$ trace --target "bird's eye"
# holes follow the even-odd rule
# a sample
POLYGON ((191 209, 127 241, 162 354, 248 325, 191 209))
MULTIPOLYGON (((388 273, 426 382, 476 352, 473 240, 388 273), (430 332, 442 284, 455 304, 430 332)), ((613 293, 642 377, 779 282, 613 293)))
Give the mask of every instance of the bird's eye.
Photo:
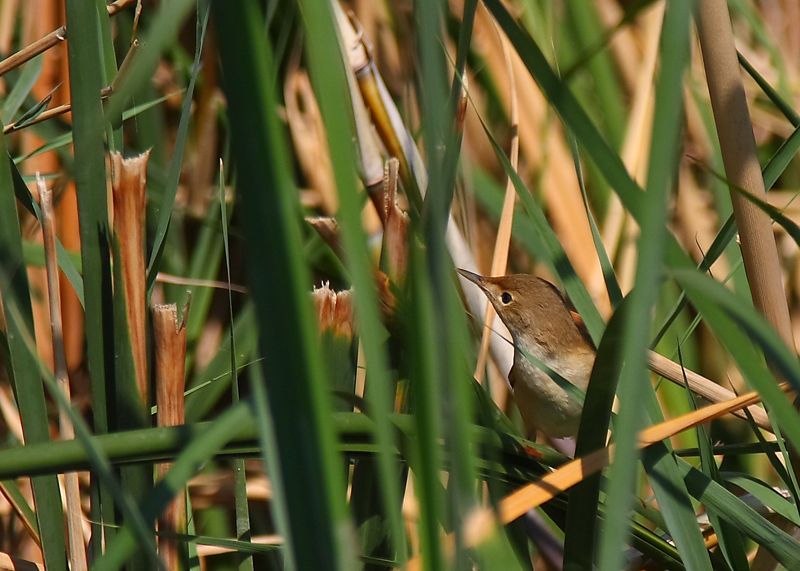
POLYGON ((501 295, 501 300, 503 304, 507 304, 511 303, 512 299, 513 299, 511 294, 507 292, 503 292, 501 295))

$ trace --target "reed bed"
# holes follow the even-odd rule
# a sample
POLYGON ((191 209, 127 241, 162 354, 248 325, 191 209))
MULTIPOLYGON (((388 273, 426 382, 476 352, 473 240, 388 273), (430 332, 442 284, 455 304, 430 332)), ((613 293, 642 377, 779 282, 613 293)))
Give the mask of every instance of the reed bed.
POLYGON ((800 210, 797 206, 800 136, 800 7, 792 0, 648 0, 515 0, 380 2, 327 0, 107 2, 1 0, 0 5, 0 150, 9 156, 0 169, 0 569, 603 569, 800 569, 800 415, 794 404, 800 384, 800 210), (510 334, 478 291, 457 278, 456 268, 492 275, 530 272, 558 284, 598 350, 576 439, 552 439, 524 428, 508 379, 514 348, 510 334))

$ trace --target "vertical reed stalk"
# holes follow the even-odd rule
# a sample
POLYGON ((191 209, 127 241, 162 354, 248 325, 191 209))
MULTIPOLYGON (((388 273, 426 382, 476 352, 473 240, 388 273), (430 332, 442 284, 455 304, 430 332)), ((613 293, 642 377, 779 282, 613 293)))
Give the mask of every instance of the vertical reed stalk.
MULTIPOLYGON (((159 427, 180 425, 184 423, 184 401, 186 338, 185 315, 183 319, 179 319, 176 304, 166 304, 153 306, 153 321, 157 414, 157 423, 159 427)), ((187 512, 184 494, 182 489, 178 495, 163 512, 158 524, 160 532, 186 533, 187 512)), ((175 538, 161 535, 158 540, 159 553, 167 569, 188 569, 188 556, 184 543, 175 538)), ((170 464, 159 464, 158 469, 159 477, 163 477, 170 469, 170 464)))
MULTIPOLYGON (((698 33, 717 132, 726 175, 730 183, 761 200, 767 199, 744 89, 741 78, 728 7, 725 0, 701 0, 697 17, 698 33)), ((731 196, 735 218, 739 231, 743 261, 754 305, 774 328, 790 349, 795 348, 788 306, 782 283, 782 272, 770 217, 739 192, 732 191, 731 196)), ((758 569, 772 569, 777 563, 771 555, 760 549, 756 558, 758 569)), ((800 477, 800 458, 795 448, 790 448, 795 475, 800 477)))
POLYGON ((125 159, 118 153, 111 153, 112 169, 112 184, 114 215, 114 231, 119 240, 120 262, 122 272, 128 327, 138 390, 142 403, 147 404, 149 400, 147 376, 146 345, 145 282, 144 237, 146 173, 149 151, 138 156, 125 159))
MULTIPOLYGON (((66 357, 63 340, 63 327, 61 313, 61 302, 56 251, 55 225, 51 189, 47 188, 43 180, 37 176, 37 184, 42 215, 41 222, 44 241, 46 271, 55 371, 55 376, 60 388, 67 400, 71 400, 66 357)), ((87 563, 81 516, 82 512, 78 476, 77 472, 68 472, 64 474, 64 481, 70 569, 81 570, 87 569, 87 563)), ((69 440, 75 438, 74 429, 66 412, 59 409, 59 427, 62 439, 69 440)))
MULTIPOLYGON (((699 4, 697 21, 699 37, 712 107, 727 178, 734 185, 766 202, 764 183, 757 156, 757 151, 745 94, 741 79, 728 8, 725 0, 702 0, 699 4)), ((794 347, 788 308, 781 280, 782 272, 769 216, 740 193, 732 192, 731 197, 740 237, 742 254, 754 304, 790 348, 794 347)))

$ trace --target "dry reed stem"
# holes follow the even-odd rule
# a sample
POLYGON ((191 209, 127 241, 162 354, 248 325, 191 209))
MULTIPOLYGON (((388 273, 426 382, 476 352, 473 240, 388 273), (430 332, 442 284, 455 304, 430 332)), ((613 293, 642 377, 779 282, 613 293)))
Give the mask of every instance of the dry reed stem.
MULTIPOLYGON (((45 259, 53 348, 56 381, 67 400, 71 401, 66 355, 63 340, 63 331, 58 263, 57 262, 55 221, 52 200, 52 191, 46 187, 43 179, 37 175, 37 184, 42 215, 42 229, 44 240, 45 259)), ((75 471, 63 474, 68 537, 70 569, 77 570, 88 569, 85 549, 86 539, 83 534, 81 501, 78 475, 75 471)), ((59 409, 59 424, 62 440, 74 440, 74 428, 65 410, 59 409)))
POLYGON ((341 239, 341 234, 337 220, 332 217, 306 217, 305 220, 319 235, 323 240, 333 251, 340 259, 343 259, 343 253, 341 239))
MULTIPOLYGON (((515 51, 511 54, 515 81, 519 99, 526 104, 519 107, 519 127, 520 147, 529 167, 541 173, 541 185, 545 206, 554 230, 577 274, 587 286, 601 313, 607 316, 610 310, 610 303, 603 283, 594 281, 592 277, 601 273, 599 261, 594 248, 590 228, 573 161, 560 125, 554 121, 546 99, 527 70, 519 55, 515 51)), ((510 89, 503 56, 500 51, 493 21, 484 7, 476 11, 473 45, 486 61, 486 66, 497 87, 503 107, 510 117, 510 89)))
POLYGON ((284 97, 288 127, 295 150, 295 154, 306 181, 320 195, 322 209, 325 215, 332 216, 338 211, 338 199, 331 161, 326 142, 326 136, 321 114, 307 73, 296 67, 288 73, 284 86, 284 97))
MULTIPOLYGON (((742 84, 728 9, 725 0, 703 0, 699 3, 697 23, 706 76, 726 174, 730 183, 763 200, 767 200, 745 94, 742 84)), ((743 260, 754 303, 788 346, 794 347, 788 308, 781 280, 782 272, 769 216, 739 193, 731 191, 731 197, 740 237, 743 260)))
MULTIPOLYGON (((650 351, 648 357, 650 370, 670 381, 682 386, 686 386, 695 393, 712 403, 726 402, 736 398, 736 394, 711 380, 704 377, 695 372, 688 369, 658 353, 650 351)), ((763 408, 755 406, 748 409, 755 423, 762 429, 772 432, 773 428, 767 415, 763 408)), ((734 413, 737 417, 747 419, 746 415, 742 411, 734 413)))
MULTIPOLYGON (((643 60, 638 71, 638 78, 635 88, 624 141, 620 154, 624 165, 634 179, 640 182, 648 159, 654 100, 653 91, 664 5, 660 4, 647 12, 643 19, 643 33, 646 42, 643 60)), ((611 193, 602 232, 603 243, 612 260, 616 257, 625 236, 630 237, 639 230, 626 229, 630 225, 635 227, 635 223, 624 209, 616 193, 611 193)), ((602 279, 602 272, 596 279, 602 279)), ((629 291, 629 285, 622 290, 629 291)))
MULTIPOLYGON (((4 484, 0 483, 0 492, 10 507, 17 515, 20 522, 27 532, 30 537, 37 546, 41 547, 41 539, 38 533, 38 530, 33 528, 27 517, 23 517, 24 510, 29 510, 29 505, 21 505, 18 501, 17 496, 9 493, 4 484)), ((28 502, 27 499, 22 501, 28 502)))
MULTIPOLYGON (((464 523, 465 547, 474 547, 489 537, 495 528, 496 518, 501 526, 512 522, 531 510, 543 504, 609 465, 614 456, 615 446, 611 445, 570 461, 536 481, 526 485, 508 495, 499 502, 497 519, 493 510, 479 507, 464 523)), ((717 403, 649 427, 639 433, 638 448, 644 448, 724 415, 760 402, 761 396, 754 391, 725 402, 717 403)), ((408 570, 421 569, 420 558, 416 557, 408 562, 408 570)), ((451 534, 447 538, 447 545, 451 550, 453 543, 451 534)), ((782 390, 790 390, 788 383, 782 383, 782 390)))
MULTIPOLYGON (((207 545, 198 545, 197 550, 198 556, 202 558, 220 554, 238 552, 235 548, 207 545)), ((280 546, 284 544, 284 540, 282 536, 276 534, 274 535, 260 535, 254 536, 250 539, 250 543, 261 545, 269 545, 280 546)))
MULTIPOLYGON (((706 77, 726 175, 731 184, 762 200, 767 198, 757 154, 756 144, 745 92, 742 82, 728 7, 725 0, 701 0, 697 12, 697 26, 706 77)), ((754 305, 764 316, 788 347, 795 347, 788 305, 782 282, 782 272, 770 217, 740 193, 731 190, 731 198, 739 233, 742 256, 754 305)), ((795 475, 800 475, 800 456, 794 447, 790 447, 795 475)), ((759 559, 773 560, 771 556, 762 553, 759 559)))
POLYGON ((156 282, 193 287, 203 287, 226 290, 238 293, 244 294, 248 293, 248 289, 244 286, 236 284, 230 284, 224 281, 218 280, 197 279, 174 275, 163 272, 159 272, 156 277, 156 282))
MULTIPOLYGON (((391 156, 395 156, 400 162, 400 175, 407 189, 416 187, 423 196, 427 188, 427 171, 412 137, 405 125, 400 114, 368 52, 364 51, 367 57, 366 61, 360 58, 361 53, 350 50, 348 54, 348 62, 358 80, 358 85, 363 99, 382 142, 391 156)), ((476 264, 471 250, 458 227, 450 214, 448 221, 446 239, 449 251, 456 266, 476 272, 476 264)), ((494 335, 490 342, 493 358, 505 376, 511 367, 513 358, 513 348, 494 335)), ((470 311, 473 315, 483 315, 488 302, 484 295, 476 288, 469 288, 463 293, 470 311)), ((337 17, 340 31, 346 38, 346 30, 349 26, 352 31, 347 33, 355 34, 351 21, 337 17)), ((495 327, 503 335, 510 337, 504 324, 498 322, 495 327)), ((370 180, 364 180, 365 185, 369 185, 370 180)), ((362 34, 361 41, 366 41, 362 34)))
MULTIPOLYGON (((9 134, 48 120, 54 117, 64 115, 71 112, 71 103, 66 103, 44 111, 33 119, 21 123, 17 122, 4 126, 3 131, 4 134, 9 134)), ((101 99, 104 100, 109 96, 112 91, 110 88, 104 88, 101 92, 101 99)))
MULTIPOLYGON (((505 192, 492 259, 490 275, 495 276, 502 275, 506 273, 513 221, 514 208, 516 200, 516 190, 511 177, 507 175, 505 192)), ((519 160, 519 120, 517 91, 508 39, 502 33, 497 23, 493 21, 495 31, 499 39, 506 66, 510 98, 510 127, 512 134, 510 146, 509 159, 513 170, 518 172, 519 160)), ((492 304, 487 304, 478 357, 475 369, 474 376, 478 382, 482 383, 489 351, 489 340, 493 324, 495 320, 495 312, 492 304)))
MULTIPOLYGON (((614 0, 597 0, 597 14, 604 27, 603 31, 604 35, 613 30, 608 46, 610 51, 617 63, 615 67, 629 92, 633 91, 641 76, 638 69, 637 61, 641 59, 641 47, 632 25, 617 26, 626 16, 620 4, 614 0)), ((646 31, 639 34, 644 37, 645 43, 650 36, 646 31)))
MULTIPOLYGON (((185 419, 184 408, 185 366, 186 344, 185 310, 183 320, 179 319, 176 304, 155 305, 152 310, 156 384, 157 418, 157 426, 175 426, 183 424, 185 419)), ((182 490, 165 509, 159 519, 159 530, 180 533, 186 533, 187 512, 184 494, 182 490)), ((158 551, 169 570, 183 568, 181 563, 185 558, 183 543, 175 538, 160 536, 158 540, 158 551)), ((169 470, 171 464, 158 464, 159 477, 163 477, 169 470)))
POLYGON ((410 221, 409 215, 398 206, 397 194, 399 179, 399 172, 400 162, 395 158, 391 158, 386 162, 382 187, 383 202, 382 207, 382 218, 384 225, 384 235, 383 252, 386 258, 388 274, 391 280, 397 284, 402 284, 405 276, 408 258, 408 228, 410 221))
MULTIPOLYGON (((16 18, 19 8, 19 0, 7 0, 0 4, 0 53, 7 53, 11 51, 16 29, 16 18)), ((5 84, 0 85, 0 92, 5 96, 5 84)))
MULTIPOLYGON (((15 53, 0 62, 0 76, 18 67, 42 53, 64 41, 67 37, 67 31, 66 26, 61 26, 15 53)), ((112 16, 133 3, 137 0, 117 0, 107 6, 108 16, 112 16)))
POLYGON ((361 25, 351 12, 345 13, 340 2, 334 2, 335 12, 338 26, 342 33, 340 46, 343 60, 351 64, 345 68, 349 91, 349 99, 352 107, 356 137, 358 167, 360 175, 367 189, 381 183, 383 178, 384 162, 381 155, 382 151, 370 118, 370 114, 359 87, 358 70, 368 65, 371 61, 370 49, 366 42, 361 25))
POLYGON ((115 286, 124 288, 126 312, 129 329, 130 344, 133 358, 139 395, 144 406, 149 403, 149 388, 147 375, 146 314, 145 302, 146 294, 146 276, 144 254, 144 239, 146 172, 149 155, 148 151, 140 155, 126 159, 116 152, 111 154, 112 170, 112 185, 114 217, 113 221, 114 231, 119 244, 120 263, 123 283, 115 286))

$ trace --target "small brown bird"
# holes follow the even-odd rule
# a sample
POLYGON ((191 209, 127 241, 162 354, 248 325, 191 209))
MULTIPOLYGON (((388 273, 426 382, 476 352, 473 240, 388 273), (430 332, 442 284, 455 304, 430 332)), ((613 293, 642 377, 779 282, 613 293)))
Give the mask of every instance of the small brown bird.
POLYGON ((513 365, 509 374, 509 379, 524 422, 528 429, 538 429, 552 437, 575 436, 578 430, 583 405, 525 355, 529 355, 542 362, 548 368, 583 391, 587 388, 595 356, 595 350, 579 317, 573 312, 556 286, 539 277, 521 274, 492 277, 486 277, 458 268, 461 275, 481 288, 512 335, 515 348, 513 365))

